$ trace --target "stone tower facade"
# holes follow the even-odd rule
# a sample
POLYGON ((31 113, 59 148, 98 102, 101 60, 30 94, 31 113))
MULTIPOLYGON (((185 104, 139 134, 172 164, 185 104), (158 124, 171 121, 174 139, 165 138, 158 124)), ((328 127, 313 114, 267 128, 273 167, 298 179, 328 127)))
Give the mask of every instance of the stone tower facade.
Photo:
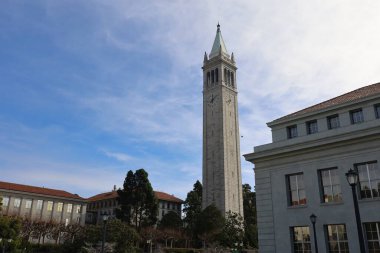
POLYGON ((243 215, 242 183, 241 176, 239 130, 236 76, 236 66, 233 53, 229 56, 222 37, 219 24, 218 23, 216 37, 211 52, 208 57, 205 52, 203 68, 203 188, 202 207, 205 208, 213 203, 223 213, 230 211, 243 215))

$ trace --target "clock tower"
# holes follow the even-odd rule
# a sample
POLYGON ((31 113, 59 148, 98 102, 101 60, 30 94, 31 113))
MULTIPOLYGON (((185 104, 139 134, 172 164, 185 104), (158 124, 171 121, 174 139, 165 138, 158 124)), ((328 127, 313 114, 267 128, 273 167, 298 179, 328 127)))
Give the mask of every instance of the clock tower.
POLYGON ((229 55, 221 34, 220 26, 218 23, 216 35, 212 49, 208 56, 206 52, 204 56, 203 71, 203 183, 202 206, 203 209, 214 203, 218 209, 223 213, 230 211, 243 215, 242 183, 241 176, 239 132, 236 74, 237 69, 233 53, 229 55))

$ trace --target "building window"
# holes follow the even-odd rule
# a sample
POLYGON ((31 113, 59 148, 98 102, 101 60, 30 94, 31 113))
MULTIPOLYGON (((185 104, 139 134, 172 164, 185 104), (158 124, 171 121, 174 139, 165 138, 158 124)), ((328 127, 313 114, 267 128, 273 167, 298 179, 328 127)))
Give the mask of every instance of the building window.
POLYGON ((57 210, 58 212, 62 212, 63 210, 63 203, 61 202, 60 201, 57 205, 57 210))
POLYGON ((379 119, 380 117, 380 104, 377 104, 374 106, 375 110, 375 114, 377 119, 379 119))
POLYGON ((293 252, 296 253, 311 253, 311 247, 310 236, 309 227, 305 226, 306 227, 292 227, 291 230, 293 246, 293 252))
POLYGON ((48 201, 47 204, 47 211, 52 211, 53 209, 53 202, 52 201, 48 201))
POLYGON ((342 198, 340 182, 337 168, 331 168, 333 169, 328 169, 320 170, 320 178, 322 189, 322 202, 326 203, 335 202, 341 202, 342 198))
POLYGON ((215 79, 214 76, 215 78, 214 74, 214 70, 212 70, 211 73, 211 83, 214 83, 215 79))
POLYGON ((162 210, 162 218, 165 214, 165 210, 162 210))
POLYGON ((307 134, 313 134, 318 132, 318 129, 317 120, 312 120, 314 121, 310 121, 306 122, 307 130, 307 134))
POLYGON ((327 117, 328 129, 335 129, 340 127, 339 115, 335 114, 337 115, 334 115, 327 117))
POLYGON ((356 110, 350 111, 351 123, 354 124, 360 123, 364 121, 363 113, 362 109, 358 109, 356 110))
POLYGON ((25 207, 26 209, 30 209, 32 206, 32 200, 28 199, 25 201, 25 207))
POLYGON ((81 205, 76 205, 75 212, 76 213, 78 214, 81 213, 81 205))
POLYGON ((215 79, 217 83, 218 81, 218 68, 216 68, 215 71, 215 79))
POLYGON ((231 74, 231 86, 234 87, 234 75, 232 71, 231 74))
POLYGON ((289 175, 287 176, 288 180, 289 203, 290 206, 306 205, 306 197, 305 190, 304 186, 303 173, 299 173, 301 174, 297 174, 289 175))
POLYGON ((360 197, 363 199, 373 198, 377 198, 380 197, 379 192, 380 194, 380 170, 378 166, 377 162, 370 162, 368 163, 358 164, 355 166, 359 176, 360 197))
POLYGON ((207 88, 210 83, 210 72, 207 72, 207 88))
POLYGON ((369 253, 376 253, 380 252, 380 222, 374 222, 370 223, 364 223, 365 230, 368 246, 369 253))
POLYGON ((14 201, 14 206, 15 208, 19 208, 21 203, 21 199, 19 198, 15 198, 14 201))
POLYGON ((36 208, 39 210, 41 210, 43 205, 43 200, 37 200, 37 203, 36 208))
POLYGON ((289 126, 287 127, 287 131, 288 137, 289 139, 294 138, 298 136, 297 127, 296 125, 292 125, 294 126, 289 126))
POLYGON ((67 207, 67 213, 72 213, 73 204, 72 206, 72 204, 68 204, 67 207))
POLYGON ((347 236, 346 229, 345 225, 327 225, 326 227, 327 231, 328 247, 330 253, 349 253, 348 241, 347 236))
POLYGON ((5 208, 6 207, 9 205, 9 197, 2 197, 2 204, 5 208))

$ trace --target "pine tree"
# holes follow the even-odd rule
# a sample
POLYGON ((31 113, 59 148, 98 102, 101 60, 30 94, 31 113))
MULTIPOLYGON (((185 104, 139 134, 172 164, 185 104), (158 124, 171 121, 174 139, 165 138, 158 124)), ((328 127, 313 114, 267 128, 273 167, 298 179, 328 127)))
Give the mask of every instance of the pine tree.
POLYGON ((118 195, 118 200, 120 208, 116 210, 116 214, 117 218, 131 225, 134 225, 136 229, 140 229, 141 227, 154 225, 157 221, 158 205, 157 199, 155 197, 153 189, 148 178, 148 173, 143 169, 139 169, 134 174, 132 170, 128 172, 123 185, 123 189, 120 189, 117 191, 118 195))
POLYGON ((183 211, 185 215, 184 221, 186 227, 189 234, 194 238, 195 234, 195 229, 197 221, 198 218, 202 210, 202 184, 197 180, 193 187, 193 190, 188 193, 184 205, 183 211))

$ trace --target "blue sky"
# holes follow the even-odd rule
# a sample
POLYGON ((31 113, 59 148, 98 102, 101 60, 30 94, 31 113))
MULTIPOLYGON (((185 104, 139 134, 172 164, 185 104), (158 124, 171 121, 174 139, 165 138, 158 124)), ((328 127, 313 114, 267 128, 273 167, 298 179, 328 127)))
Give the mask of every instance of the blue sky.
MULTIPOLYGON (((0 7, 0 180, 63 189, 86 197, 112 189, 114 184, 121 186, 127 170, 144 168, 148 171, 154 188, 184 198, 196 180, 201 179, 202 129, 202 64, 204 52, 211 50, 218 20, 228 51, 234 52, 238 67, 237 82, 239 93, 239 112, 242 154, 250 152, 254 147, 271 141, 270 130, 265 123, 284 115, 359 87, 380 81, 379 1, 300 1, 293 0, 241 1, 175 1, 171 0, 147 1, 80 1, 36 1, 2 0, 0 7)), ((243 182, 254 184, 253 166, 242 159, 243 182)))

